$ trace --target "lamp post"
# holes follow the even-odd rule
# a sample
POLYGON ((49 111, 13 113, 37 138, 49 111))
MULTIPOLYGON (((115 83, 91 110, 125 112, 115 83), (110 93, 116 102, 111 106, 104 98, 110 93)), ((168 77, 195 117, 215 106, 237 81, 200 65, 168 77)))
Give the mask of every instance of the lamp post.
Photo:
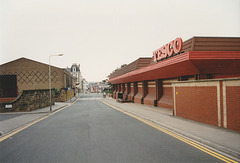
POLYGON ((51 104, 52 99, 51 88, 51 69, 50 58, 54 56, 63 56, 63 54, 59 54, 57 55, 49 55, 49 89, 50 103, 50 113, 52 110, 52 102, 51 104))

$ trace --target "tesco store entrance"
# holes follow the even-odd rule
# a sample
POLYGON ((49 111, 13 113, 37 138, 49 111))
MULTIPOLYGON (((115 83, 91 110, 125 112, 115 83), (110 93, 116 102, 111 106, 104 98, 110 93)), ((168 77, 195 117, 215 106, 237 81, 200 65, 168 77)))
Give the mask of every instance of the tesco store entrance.
POLYGON ((121 69, 110 75, 109 82, 113 84, 113 97, 118 98, 116 93, 120 92, 124 94, 123 100, 129 100, 133 102, 172 109, 174 115, 193 120, 234 130, 240 131, 240 99, 240 38, 206 37, 194 37, 184 42, 180 37, 155 50, 151 58, 140 58, 121 69))

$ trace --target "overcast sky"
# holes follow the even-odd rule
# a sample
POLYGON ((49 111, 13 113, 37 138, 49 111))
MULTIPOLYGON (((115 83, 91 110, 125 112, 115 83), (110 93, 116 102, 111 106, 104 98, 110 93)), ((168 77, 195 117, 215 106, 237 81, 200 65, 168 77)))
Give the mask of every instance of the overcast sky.
POLYGON ((101 81, 115 69, 123 64, 127 64, 141 57, 152 57, 152 52, 167 43, 178 37, 182 37, 184 42, 194 36, 215 36, 240 37, 240 0, 87 0, 83 1, 79 0, 0 0, 0 64, 24 57, 48 64, 48 56, 56 54, 63 53, 64 57, 55 57, 51 59, 52 65, 63 68, 69 67, 74 63, 80 64, 83 77, 88 81, 101 81))

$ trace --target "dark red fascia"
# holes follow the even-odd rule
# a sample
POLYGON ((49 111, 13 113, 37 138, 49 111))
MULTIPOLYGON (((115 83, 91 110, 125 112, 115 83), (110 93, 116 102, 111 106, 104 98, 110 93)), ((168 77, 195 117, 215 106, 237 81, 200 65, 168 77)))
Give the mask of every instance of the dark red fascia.
POLYGON ((151 80, 171 78, 182 76, 198 74, 204 73, 221 74, 239 74, 240 78, 240 51, 190 51, 183 53, 164 60, 159 62, 133 71, 117 77, 111 79, 108 81, 112 84, 115 84, 131 82, 151 80))

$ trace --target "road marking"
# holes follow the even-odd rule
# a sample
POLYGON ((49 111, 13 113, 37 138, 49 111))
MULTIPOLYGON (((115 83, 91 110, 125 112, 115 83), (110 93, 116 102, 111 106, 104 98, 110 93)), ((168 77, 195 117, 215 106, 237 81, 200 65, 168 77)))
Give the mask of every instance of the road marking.
POLYGON ((58 110, 47 115, 29 124, 28 124, 25 126, 19 129, 18 129, 15 131, 3 136, 3 137, 0 138, 0 142, 1 142, 7 139, 23 130, 37 123, 38 122, 43 120, 46 119, 46 118, 51 116, 64 109, 74 104, 80 97, 77 99, 72 103, 71 104, 64 107, 60 109, 58 109, 58 110))
POLYGON ((232 163, 237 163, 237 161, 235 161, 220 154, 203 146, 185 138, 172 132, 165 129, 156 125, 156 124, 150 122, 139 117, 135 115, 118 108, 112 105, 107 103, 102 100, 99 100, 103 103, 113 108, 114 109, 119 111, 136 119, 137 119, 142 122, 148 125, 165 133, 171 136, 196 148, 204 152, 221 160, 228 163, 234 162, 232 163))
POLYGON ((94 98, 81 98, 80 101, 84 101, 85 99, 85 101, 94 100, 100 100, 102 98, 96 98, 92 97, 94 98))

